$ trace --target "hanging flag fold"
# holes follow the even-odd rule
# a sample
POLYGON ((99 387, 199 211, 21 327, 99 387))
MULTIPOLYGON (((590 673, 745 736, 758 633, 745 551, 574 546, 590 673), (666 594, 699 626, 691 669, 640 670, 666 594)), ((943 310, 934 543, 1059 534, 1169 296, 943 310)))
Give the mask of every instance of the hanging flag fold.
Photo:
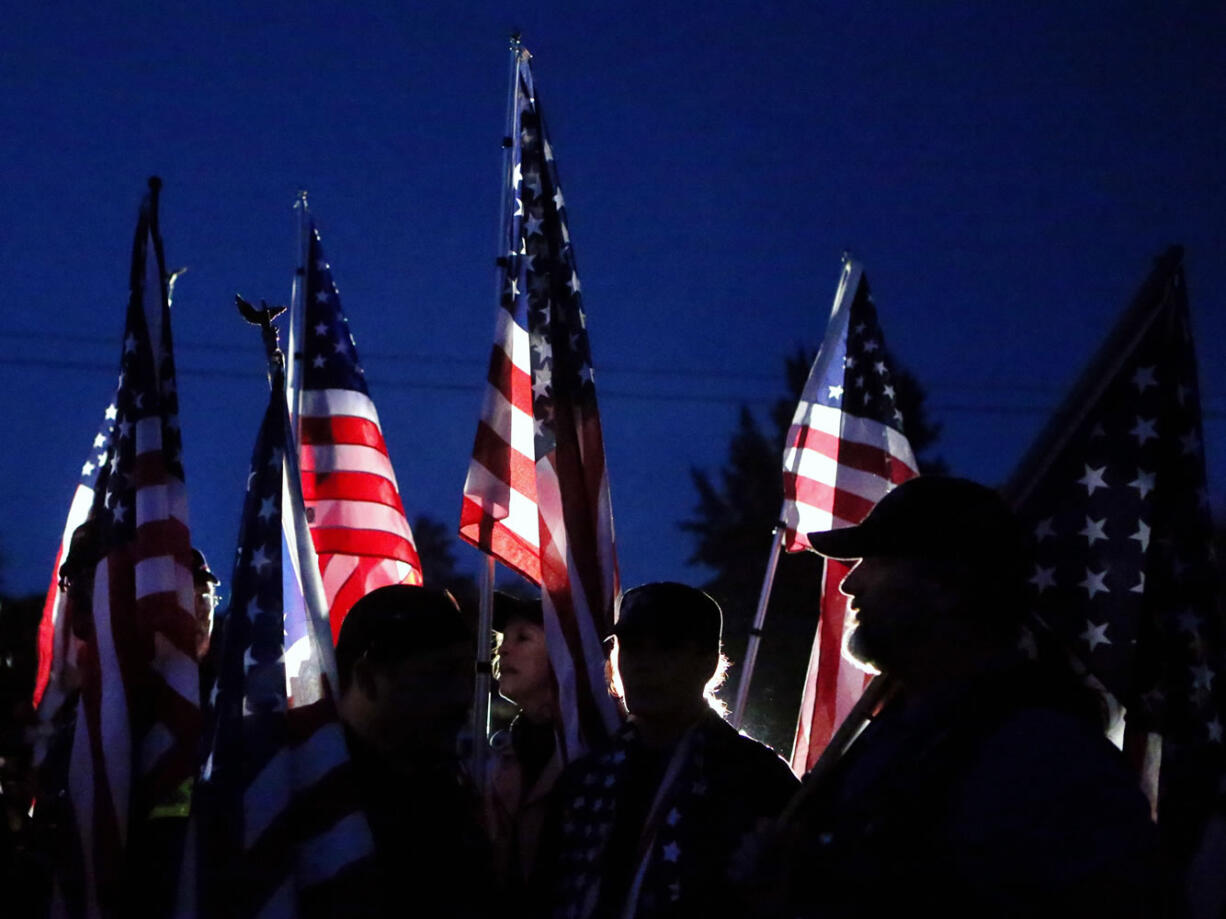
POLYGON ((1222 667, 1226 623, 1216 598, 1218 581, 1206 484, 1200 401, 1181 250, 1176 246, 1161 256, 1133 302, 1011 478, 1004 492, 1032 531, 1036 557, 1031 583, 1036 614, 1125 708, 1125 749, 1139 769, 1156 810, 1164 840, 1177 862, 1185 860, 1209 811, 1224 764, 1223 730, 1226 696, 1222 667))
POLYGON ((513 81, 513 116, 506 193, 504 250, 499 260, 502 287, 484 401, 464 490, 459 535, 541 587, 548 647, 564 715, 563 747, 570 758, 615 728, 619 716, 606 688, 604 638, 611 632, 618 581, 607 470, 581 288, 557 168, 535 90, 528 52, 517 45, 513 81))
POLYGON ((308 218, 307 260, 302 300, 302 363, 300 391, 295 395, 303 492, 314 546, 318 555, 334 642, 347 612, 358 599, 379 587, 395 584, 422 584, 421 565, 374 404, 370 397, 352 333, 313 221, 308 218))
POLYGON ((76 664, 80 679, 79 707, 66 768, 63 823, 76 840, 56 877, 55 913, 116 916, 155 911, 166 884, 150 883, 153 876, 172 886, 179 870, 183 838, 171 826, 186 819, 198 752, 200 724, 194 586, 167 284, 156 210, 160 181, 152 178, 135 233, 128 304, 111 436, 94 487, 89 538, 81 541, 81 556, 75 560, 68 614, 78 644, 76 664))
POLYGON ((318 582, 293 462, 294 450, 281 376, 276 381, 253 449, 229 604, 214 630, 217 679, 208 708, 207 757, 202 768, 196 815, 200 844, 200 904, 205 915, 283 917, 372 914, 369 872, 374 845, 359 800, 336 703, 335 664, 318 582))
MULTIPOLYGON (((783 460, 784 507, 781 514, 785 550, 793 552, 809 548, 807 533, 859 524, 878 501, 895 486, 918 474, 918 466, 905 434, 880 326, 867 280, 860 265, 849 259, 844 266, 826 334, 814 362, 789 429, 783 460)), ((791 758, 792 769, 801 774, 813 766, 836 729, 863 692, 870 675, 843 650, 849 625, 847 599, 838 588, 850 567, 836 560, 825 560, 817 633, 810 657, 791 758)))
POLYGON ((73 534, 86 520, 92 507, 97 480, 105 464, 118 409, 112 402, 105 410, 103 419, 82 465, 63 531, 40 621, 37 640, 38 661, 32 700, 34 706, 40 709, 40 719, 45 721, 54 716, 71 692, 65 678, 65 666, 75 666, 77 640, 73 638, 66 615, 68 599, 67 592, 61 585, 59 570, 68 555, 73 534))

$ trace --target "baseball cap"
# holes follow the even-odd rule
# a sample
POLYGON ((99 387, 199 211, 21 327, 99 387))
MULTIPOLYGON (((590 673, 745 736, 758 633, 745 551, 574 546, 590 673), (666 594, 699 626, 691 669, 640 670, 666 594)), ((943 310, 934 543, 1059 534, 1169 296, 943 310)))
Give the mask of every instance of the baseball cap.
POLYGON ((454 597, 444 589, 407 585, 392 585, 379 588, 359 599, 344 617, 336 645, 336 658, 343 685, 355 661, 364 654, 383 663, 398 662, 411 656, 437 650, 461 642, 471 641, 472 637, 454 597))
POLYGON ((631 636, 653 636, 664 646, 673 647, 687 643, 695 643, 704 647, 719 648, 722 630, 722 612, 717 602, 705 592, 695 587, 675 582, 652 582, 631 589, 622 593, 618 602, 617 617, 612 634, 623 638, 631 636))
POLYGON ((537 598, 529 598, 499 590, 493 593, 492 628, 499 632, 505 632, 509 621, 516 618, 524 620, 539 626, 543 625, 543 612, 541 600, 537 598))
POLYGON ((220 580, 210 569, 203 551, 193 546, 192 550, 193 574, 194 581, 198 584, 204 583, 219 584, 220 580))
POLYGON ((809 545, 819 554, 836 559, 856 559, 874 556, 902 556, 924 558, 945 558, 976 563, 1000 563, 1015 559, 1023 552, 1026 543, 1020 525, 1004 500, 995 490, 966 479, 943 476, 921 476, 902 483, 882 498, 859 525, 808 534, 809 545))

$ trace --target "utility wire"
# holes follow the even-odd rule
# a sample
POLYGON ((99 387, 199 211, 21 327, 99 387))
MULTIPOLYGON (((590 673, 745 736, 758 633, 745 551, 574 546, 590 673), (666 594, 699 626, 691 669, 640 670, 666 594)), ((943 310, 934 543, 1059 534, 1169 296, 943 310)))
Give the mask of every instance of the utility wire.
MULTIPOLYGON (((761 382, 778 385, 783 377, 781 372, 759 372, 744 370, 713 369, 709 367, 653 367, 611 364, 597 365, 598 374, 628 375, 673 378, 725 380, 731 382, 761 382)), ((469 368, 482 372, 487 368, 487 361, 433 352, 362 350, 364 362, 387 362, 469 368)), ((1063 391, 1063 387, 1025 382, 942 379, 923 382, 926 391, 949 389, 959 391, 1055 394, 1063 391)), ((0 339, 38 340, 54 344, 87 344, 109 348, 113 344, 108 336, 94 336, 69 332, 52 334, 42 330, 0 330, 0 339)), ((59 367, 67 369, 110 369, 106 366, 66 360, 58 364, 52 359, 3 358, 0 364, 59 367)), ((233 355, 234 349, 225 345, 194 342, 175 342, 176 353, 208 353, 233 355)), ((237 370, 225 371, 214 368, 196 368, 193 372, 201 376, 231 376, 247 379, 247 375, 237 370)), ((456 389, 458 386, 404 381, 393 385, 413 386, 424 389, 456 389)), ((705 401, 707 397, 694 396, 694 401, 705 401)), ((714 401, 727 401, 722 397, 715 397, 714 401)))
MULTIPOLYGON (((613 386, 601 386, 598 391, 599 397, 634 401, 687 403, 772 405, 782 398, 781 394, 761 395, 741 392, 736 394, 652 392, 626 390, 613 386)), ((1049 404, 1020 404, 945 402, 926 398, 925 405, 928 410, 957 413, 1007 415, 1049 414, 1056 406, 1049 404)), ((485 384, 468 382, 460 383, 375 377, 374 384, 377 388, 473 394, 483 391, 485 384)), ((69 370, 79 370, 108 374, 112 373, 112 366, 108 363, 42 358, 11 357, 0 358, 0 367, 6 366, 69 370)), ((226 368, 190 367, 178 366, 175 371, 182 377, 251 383, 259 374, 226 368)), ((1226 419, 1226 411, 1209 406, 1202 406, 1202 417, 1206 420, 1226 419)))

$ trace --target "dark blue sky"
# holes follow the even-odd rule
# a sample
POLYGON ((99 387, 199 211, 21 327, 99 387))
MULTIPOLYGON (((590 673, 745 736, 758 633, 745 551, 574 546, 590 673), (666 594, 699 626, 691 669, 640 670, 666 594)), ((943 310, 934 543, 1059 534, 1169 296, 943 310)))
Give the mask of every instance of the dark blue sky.
POLYGON ((26 4, 0 35, 0 251, 7 307, 0 319, 0 378, 9 418, 0 537, 5 591, 44 589, 78 468, 115 382, 132 234, 146 175, 163 176, 162 225, 169 265, 190 267, 177 288, 175 318, 186 463, 194 534, 227 581, 247 466, 266 391, 259 335, 235 315, 232 293, 287 301, 295 258, 294 191, 307 187, 400 479, 406 510, 456 522, 492 334, 509 29, 523 29, 561 172, 589 318, 624 581, 703 578, 677 525, 695 504, 688 468, 720 464, 741 402, 763 412, 780 391, 783 355, 820 340, 845 247, 865 263, 891 349, 929 388, 931 414, 945 426, 940 449, 956 472, 993 483, 1005 478, 1148 270, 1152 257, 1172 242, 1183 242, 1199 352, 1214 508, 1226 513, 1226 260, 1225 13, 1220 3, 772 3, 496 3, 26 4))

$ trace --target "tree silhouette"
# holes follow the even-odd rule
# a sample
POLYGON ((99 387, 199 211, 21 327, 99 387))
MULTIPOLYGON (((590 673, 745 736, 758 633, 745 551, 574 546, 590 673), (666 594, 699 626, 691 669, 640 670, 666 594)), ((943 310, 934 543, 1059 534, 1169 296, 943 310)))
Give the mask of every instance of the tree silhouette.
MULTIPOLYGON (((766 567, 774 527, 783 501, 781 463, 785 440, 814 355, 800 347, 783 363, 786 392, 770 410, 771 431, 766 434, 748 407, 742 407, 738 424, 729 442, 728 459, 715 476, 700 468, 690 470, 699 497, 692 516, 680 524, 682 530, 693 535, 695 548, 689 560, 715 572, 703 586, 722 605, 725 616, 725 649, 734 664, 742 659, 766 567)), ((805 672, 816 625, 822 561, 812 553, 781 554, 766 618, 744 729, 785 754, 790 748, 805 672)), ((887 352, 898 404, 905 420, 907 434, 923 473, 946 472, 944 461, 926 454, 939 437, 940 427, 926 416, 924 388, 887 352)), ((734 666, 724 697, 733 699, 740 670, 734 666)))

